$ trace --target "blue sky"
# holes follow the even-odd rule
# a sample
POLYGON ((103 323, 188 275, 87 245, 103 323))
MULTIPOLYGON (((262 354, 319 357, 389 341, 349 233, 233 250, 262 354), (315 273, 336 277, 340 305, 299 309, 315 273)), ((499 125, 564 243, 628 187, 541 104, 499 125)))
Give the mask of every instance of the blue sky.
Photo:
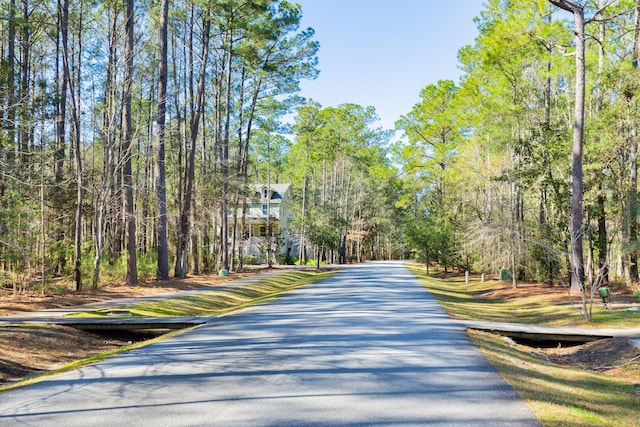
POLYGON ((367 106, 374 106, 381 120, 377 125, 391 130, 399 116, 409 112, 414 104, 418 102, 420 90, 430 84, 447 79, 458 81, 460 74, 458 67, 457 54, 460 47, 473 43, 478 31, 472 19, 479 15, 484 0, 292 0, 302 6, 303 16, 301 28, 313 27, 316 32, 315 39, 320 42, 319 63, 320 75, 315 81, 301 81, 301 96, 312 99, 327 107, 349 102, 367 106))

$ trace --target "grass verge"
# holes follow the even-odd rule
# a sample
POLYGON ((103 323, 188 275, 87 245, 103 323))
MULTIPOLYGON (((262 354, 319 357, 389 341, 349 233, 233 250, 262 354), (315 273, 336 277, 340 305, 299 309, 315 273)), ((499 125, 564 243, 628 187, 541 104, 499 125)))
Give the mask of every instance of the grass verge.
MULTIPOLYGON (((554 363, 552 357, 546 357, 544 352, 534 351, 529 347, 510 343, 498 335, 484 332, 468 330, 469 336, 510 384, 526 402, 543 425, 552 427, 559 426, 640 426, 640 366, 636 363, 610 367, 602 370, 591 370, 554 363)), ((534 295, 505 299, 486 297, 496 283, 480 282, 476 277, 467 284, 464 277, 441 278, 426 274, 423 267, 416 265, 409 265, 410 270, 434 296, 451 317, 461 319, 503 321, 532 324, 602 327, 640 327, 640 316, 636 313, 600 309, 594 312, 594 321, 586 323, 572 306, 564 301, 560 302, 534 295)))
MULTIPOLYGON (((194 316, 217 316, 272 300, 293 290, 328 277, 336 273, 336 270, 319 272, 313 271, 291 271, 275 275, 263 277, 259 281, 236 287, 229 287, 211 291, 204 291, 186 296, 141 303, 120 307, 120 309, 130 312, 132 316, 143 317, 171 317, 194 316)), ((109 309, 76 314, 76 316, 105 316, 114 309, 109 309)))
MULTIPOLYGON (((543 425, 549 427, 634 427, 640 425, 640 390, 633 380, 612 377, 605 374, 572 367, 556 365, 522 348, 508 345, 497 335, 479 331, 469 330, 468 335, 505 379, 526 402, 543 425)), ((640 372, 637 367, 628 369, 627 374, 638 378, 640 372)))

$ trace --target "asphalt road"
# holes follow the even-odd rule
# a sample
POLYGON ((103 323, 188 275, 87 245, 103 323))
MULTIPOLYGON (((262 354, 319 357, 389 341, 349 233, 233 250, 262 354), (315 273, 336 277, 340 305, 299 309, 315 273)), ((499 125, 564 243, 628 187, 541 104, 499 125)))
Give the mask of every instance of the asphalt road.
POLYGON ((56 376, 32 386, 0 394, 0 425, 65 426, 362 426, 369 425, 410 426, 539 426, 537 420, 528 408, 468 339, 461 325, 451 320, 432 297, 400 263, 371 263, 349 268, 328 280, 306 287, 278 300, 199 327, 192 331, 67 374, 56 376))

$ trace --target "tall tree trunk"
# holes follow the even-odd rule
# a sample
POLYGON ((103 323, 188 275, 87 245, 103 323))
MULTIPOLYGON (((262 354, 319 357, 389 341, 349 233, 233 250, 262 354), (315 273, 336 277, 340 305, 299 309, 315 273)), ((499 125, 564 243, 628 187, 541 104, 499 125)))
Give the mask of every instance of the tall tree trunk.
MULTIPOLYGON (((44 295, 47 281, 47 226, 45 218, 45 211, 46 207, 45 198, 45 156, 44 129, 45 121, 41 119, 40 146, 40 189, 39 193, 40 203, 40 224, 41 246, 41 280, 42 292, 44 295)), ((45 111, 44 96, 43 98, 42 111, 45 111)))
POLYGON ((168 280, 169 276, 168 269, 168 247, 167 214, 165 151, 165 133, 166 111, 168 52, 168 18, 169 0, 162 0, 160 19, 160 42, 158 95, 157 118, 156 191, 158 202, 158 218, 157 237, 158 243, 157 250, 158 254, 157 269, 157 280, 168 280))
POLYGON ((203 29, 202 45, 202 54, 196 99, 196 103, 192 107, 192 111, 190 115, 190 133, 189 138, 190 142, 187 165, 185 184, 185 190, 183 202, 183 208, 180 223, 182 239, 180 251, 183 256, 178 260, 180 263, 179 270, 183 278, 186 274, 187 269, 186 256, 188 252, 188 244, 190 240, 191 225, 191 221, 195 175, 195 156, 201 115, 204 105, 205 79, 206 79, 209 48, 209 40, 211 23, 209 17, 205 17, 203 29))
MULTIPOLYGON (((95 211, 95 234, 94 247, 95 253, 93 267, 92 287, 95 289, 99 286, 100 271, 106 238, 109 204, 109 196, 112 192, 115 171, 114 158, 114 141, 112 129, 114 119, 113 112, 113 105, 114 101, 112 83, 113 85, 113 72, 115 68, 115 62, 110 62, 108 66, 104 94, 106 101, 106 111, 103 111, 102 125, 103 143, 103 154, 101 182, 97 192, 95 211)), ((112 52, 110 52, 110 61, 114 58, 112 52)), ((109 50, 113 49, 112 43, 109 50)))
MULTIPOLYGON (((603 169, 599 175, 598 190, 598 194, 596 202, 598 231, 596 245, 598 252, 598 274, 602 279, 602 284, 607 285, 609 281, 608 244, 608 234, 606 222, 605 198, 604 181, 606 176, 603 169)), ((600 23, 599 39, 600 37, 598 61, 598 74, 597 78, 599 84, 604 70, 605 52, 604 48, 606 31, 606 23, 603 19, 600 23)), ((602 109, 602 94, 599 93, 596 103, 596 110, 599 114, 602 109)), ((637 32, 638 9, 636 6, 636 36, 637 32)), ((600 0, 599 6, 604 7, 603 0, 600 0)))
POLYGON ((306 230, 306 213, 307 209, 308 177, 306 172, 303 179, 302 208, 302 213, 300 234, 299 245, 299 261, 305 265, 307 261, 305 236, 306 230))
POLYGON ((132 168, 132 150, 131 146, 132 138, 132 117, 131 104, 133 76, 133 65, 134 53, 133 49, 134 37, 134 13, 133 0, 126 0, 125 51, 125 66, 123 100, 123 125, 122 138, 124 162, 123 165, 123 180, 125 196, 125 221, 127 256, 127 273, 126 282, 130 285, 138 284, 136 250, 137 250, 135 217, 134 210, 132 168))
MULTIPOLYGON (((174 197, 177 212, 176 217, 176 223, 179 224, 180 219, 182 214, 182 198, 184 190, 183 185, 184 172, 183 165, 183 153, 186 137, 185 137, 183 112, 180 103, 183 96, 180 92, 186 78, 179 75, 184 72, 184 66, 181 70, 177 59, 179 55, 178 50, 179 43, 176 32, 172 32, 171 37, 172 49, 173 55, 171 55, 173 74, 173 98, 175 114, 175 122, 177 125, 176 138, 178 142, 177 157, 175 164, 175 175, 177 182, 174 184, 177 189, 177 193, 174 197)), ((174 272, 174 276, 179 277, 181 274, 178 270, 180 264, 179 260, 182 258, 181 249, 182 246, 181 241, 182 237, 181 232, 181 226, 176 226, 176 238, 174 272)), ((187 31, 186 24, 183 31, 187 31)))
POLYGON ((242 67, 239 88, 240 86, 238 105, 239 105, 238 120, 238 126, 237 130, 238 138, 235 175, 236 177, 236 186, 233 203, 233 223, 232 236, 231 259, 231 270, 234 271, 241 269, 242 247, 242 229, 240 232, 240 237, 238 237, 238 210, 240 198, 244 192, 239 184, 243 181, 243 162, 244 156, 243 152, 244 146, 244 138, 242 137, 244 114, 244 100, 246 77, 246 68, 242 67), (240 249, 237 254, 238 264, 236 266, 236 249, 237 245, 240 249))
MULTIPOLYGON (((249 145, 251 140, 253 121, 259 97, 263 82, 262 76, 260 76, 255 86, 253 93, 247 121, 246 132, 243 144, 238 146, 243 148, 240 150, 242 154, 239 165, 241 180, 246 188, 248 184, 249 145)), ((242 208, 241 228, 243 235, 241 238, 239 253, 239 266, 240 272, 243 268, 243 246, 244 232, 246 224, 247 204, 246 197, 243 197, 242 208)), ((239 135, 241 138, 241 130, 239 135)))
POLYGON ((223 269, 229 269, 229 252, 228 241, 229 237, 228 222, 228 203, 229 181, 229 144, 230 130, 231 110, 232 106, 231 99, 232 70, 233 50, 233 31, 229 29, 226 36, 228 45, 226 68, 225 109, 225 114, 224 133, 222 136, 222 143, 221 147, 222 153, 221 165, 222 185, 221 205, 220 209, 221 221, 221 260, 223 269))
POLYGON ((10 0, 9 7, 8 38, 8 49, 6 62, 7 76, 7 92, 6 96, 7 102, 7 118, 6 125, 7 129, 6 152, 7 164, 11 167, 15 156, 16 130, 16 98, 15 65, 16 17, 16 5, 15 0, 10 0))
POLYGON ((588 318, 585 295, 583 251, 583 175, 582 166, 585 92, 585 57, 584 6, 574 0, 548 0, 553 4, 573 14, 575 22, 576 66, 575 101, 572 152, 572 192, 571 215, 571 288, 576 291, 580 291, 583 297, 583 315, 588 318))
MULTIPOLYGON (((72 82, 70 66, 69 61, 70 55, 68 47, 68 19, 69 5, 67 0, 65 0, 62 6, 62 22, 61 26, 62 42, 63 78, 66 82, 71 99, 71 118, 74 128, 74 152, 76 171, 76 204, 75 227, 75 256, 74 271, 75 291, 82 291, 82 274, 81 270, 82 258, 82 225, 83 203, 83 180, 82 159, 81 130, 79 113, 78 108, 79 104, 72 82)), ((81 26, 77 31, 82 32, 81 26)))
POLYGON ((269 142, 270 138, 270 134, 267 137, 267 198, 266 202, 267 206, 266 219, 267 228, 266 226, 267 236, 267 264, 270 269, 272 266, 272 249, 274 238, 272 227, 271 216, 270 204, 271 196, 271 163, 270 146, 269 142))
POLYGON ((636 246, 637 246, 638 224, 637 220, 638 204, 637 186, 638 184, 638 162, 637 164, 638 148, 637 135, 633 131, 630 140, 629 152, 630 172, 628 182, 627 198, 628 200, 628 227, 629 265, 629 284, 634 283, 638 281, 638 258, 636 246))
POLYGON ((180 116, 180 100, 179 96, 190 102, 193 111, 193 86, 194 52, 193 39, 195 5, 191 4, 190 12, 183 22, 183 33, 187 40, 182 43, 182 56, 184 60, 179 63, 182 67, 178 73, 176 54, 173 55, 174 67, 175 104, 178 117, 182 117, 179 121, 181 141, 178 156, 178 171, 177 220, 177 232, 175 262, 174 273, 175 277, 186 277, 186 272, 185 268, 188 254, 185 250, 188 237, 184 233, 185 229, 183 225, 184 213, 184 195, 186 191, 188 170, 189 166, 188 159, 188 130, 185 118, 189 117, 188 102, 184 101, 182 107, 184 111, 182 116, 180 116), (179 95, 180 89, 184 92, 179 95), (180 76, 182 81, 178 82, 180 76))
MULTIPOLYGON (((56 44, 56 62, 55 66, 56 70, 56 93, 58 97, 57 107, 56 130, 56 145, 54 157, 54 176, 56 188, 61 188, 63 181, 63 174, 66 146, 67 89, 67 82, 63 69, 65 68, 59 63, 66 48, 62 45, 67 43, 68 23, 68 2, 65 0, 60 0, 57 5, 58 13, 58 28, 56 44)), ((65 225, 64 220, 61 216, 57 221, 54 237, 56 242, 55 246, 62 247, 65 237, 65 225)), ((57 249, 57 255, 56 274, 61 275, 66 264, 65 250, 57 249)), ((54 199, 54 206, 57 211, 63 211, 63 197, 59 197, 54 199)))
POLYGON ((94 289, 99 286, 100 270, 106 241, 107 229, 113 213, 109 204, 109 196, 113 193, 114 184, 115 162, 114 142, 115 138, 114 132, 116 120, 115 103, 115 83, 116 67, 117 9, 113 9, 110 19, 108 55, 108 61, 103 92, 104 104, 101 121, 101 136, 103 143, 103 152, 101 182, 97 191, 95 210, 95 228, 93 274, 92 285, 94 289))
MULTIPOLYGON (((547 182, 541 190, 539 208, 539 226, 542 233, 543 240, 549 239, 547 220, 547 201, 548 187, 553 180, 550 156, 548 152, 544 152, 547 178, 547 182)), ((546 64, 546 69, 547 75, 544 82, 544 126, 543 133, 545 142, 545 146, 549 147, 551 130, 551 110, 552 90, 551 71, 553 66, 550 58, 546 64)), ((556 279, 557 272, 554 269, 552 260, 554 256, 553 252, 550 248, 545 250, 546 265, 544 265, 544 271, 547 277, 547 281, 549 285, 553 284, 556 279)), ((546 45, 549 56, 553 54, 553 44, 546 45)), ((551 24, 552 20, 552 14, 548 12, 546 22, 551 24)), ((549 242, 550 247, 553 244, 549 242)))
POLYGON ((74 125, 75 141, 75 152, 77 176, 78 185, 77 192, 77 204, 78 202, 76 221, 76 239, 75 246, 76 254, 75 258, 76 282, 80 288, 81 274, 82 241, 81 236, 89 233, 85 230, 84 234, 81 230, 83 218, 83 197, 84 185, 82 155, 81 114, 80 109, 80 105, 82 82, 82 75, 80 70, 82 70, 83 36, 83 5, 81 2, 77 11, 75 11, 78 21, 76 63, 74 69, 76 83, 75 88, 71 81, 69 82, 72 98, 72 117, 74 125))
POLYGON ((22 106, 20 110, 20 122, 19 126, 20 134, 20 149, 19 158, 23 171, 26 173, 29 166, 28 163, 29 143, 32 132, 31 116, 30 112, 32 107, 29 98, 30 59, 30 35, 29 12, 29 4, 28 0, 22 0, 22 18, 23 22, 21 36, 21 84, 20 103, 22 106))
POLYGON ((575 118, 572 148, 572 225, 571 229, 572 243, 572 288, 584 291, 583 235, 583 175, 582 166, 585 92, 585 51, 584 18, 583 8, 580 6, 573 9, 576 28, 576 81, 575 118))
MULTIPOLYGON (((638 254, 637 250, 638 230, 638 222, 637 218, 638 212, 638 134, 635 123, 630 136, 629 160, 630 162, 630 172, 628 184, 629 236, 629 246, 631 249, 629 256, 629 278, 632 283, 638 282, 638 254)), ((634 17, 634 31, 632 61, 632 65, 634 69, 638 69, 638 44, 640 36, 640 2, 636 1, 634 17)), ((632 108, 635 109, 635 100, 632 98, 632 108)))
MULTIPOLYGON (((144 175, 143 179, 144 185, 142 203, 142 220, 140 234, 140 249, 143 254, 147 255, 150 245, 153 245, 153 231, 154 229, 153 220, 150 215, 152 210, 151 205, 151 195, 153 183, 154 171, 154 120, 155 113, 153 108, 156 85, 155 78, 155 73, 152 73, 149 86, 150 98, 149 100, 146 127, 146 143, 144 149, 144 175)), ((141 99, 140 103, 144 102, 141 99)))
MULTIPOLYGON (((517 288, 518 282, 517 270, 518 268, 518 259, 517 254, 518 246, 516 243, 518 238, 516 228, 517 230, 518 215, 517 211, 516 188, 516 184, 512 182, 510 189, 510 209, 511 213, 510 224, 510 247, 512 278, 512 287, 513 289, 517 288)), ((446 271, 446 264, 445 266, 445 273, 446 271)))

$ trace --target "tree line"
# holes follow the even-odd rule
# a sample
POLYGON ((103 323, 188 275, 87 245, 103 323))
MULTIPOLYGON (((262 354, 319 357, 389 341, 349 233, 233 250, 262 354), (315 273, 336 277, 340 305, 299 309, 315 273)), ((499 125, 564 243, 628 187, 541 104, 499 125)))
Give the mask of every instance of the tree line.
POLYGON ((157 278, 168 279, 171 263, 176 276, 231 267, 236 245, 227 213, 231 204, 238 204, 249 179, 253 133, 259 131, 260 122, 280 118, 295 105, 299 80, 315 77, 318 45, 311 29, 300 30, 301 7, 290 2, 261 0, 244 1, 160 0, 156 1, 10 0, 0 5, 0 162, 0 254, 3 272, 12 276, 29 275, 73 277, 78 291, 83 288, 83 277, 91 277, 91 287, 99 286, 102 265, 126 264, 126 282, 132 285, 138 281, 138 259, 157 258, 157 278))
POLYGON ((50 278, 72 279, 77 291, 114 279, 134 284, 143 279, 179 277, 224 269, 241 270, 247 197, 252 197, 253 182, 291 182, 294 186, 294 217, 292 235, 300 243, 301 251, 292 255, 306 263, 310 251, 318 263, 396 257, 402 252, 401 229, 393 199, 398 187, 395 170, 385 153, 391 134, 374 126, 377 119, 374 108, 348 104, 327 108, 297 95, 300 80, 316 78, 319 45, 312 29, 300 29, 301 6, 282 0, 127 0, 117 1, 51 0, 8 0, 0 6, 0 259, 3 282, 18 286, 40 280, 45 288, 50 278), (284 118, 294 112, 294 123, 287 125, 284 118))
POLYGON ((520 279, 570 284, 582 293, 585 318, 589 316, 586 302, 599 288, 617 280, 631 287, 638 283, 638 104, 640 97, 638 54, 640 35, 640 3, 636 0, 556 0, 532 2, 521 0, 488 0, 476 22, 479 33, 473 44, 459 49, 459 61, 463 72, 460 82, 440 81, 423 89, 419 103, 396 123, 406 136, 408 143, 398 145, 395 151, 406 177, 401 203, 409 218, 405 223, 405 235, 426 261, 437 261, 446 266, 492 272, 511 270, 514 287, 520 279))

